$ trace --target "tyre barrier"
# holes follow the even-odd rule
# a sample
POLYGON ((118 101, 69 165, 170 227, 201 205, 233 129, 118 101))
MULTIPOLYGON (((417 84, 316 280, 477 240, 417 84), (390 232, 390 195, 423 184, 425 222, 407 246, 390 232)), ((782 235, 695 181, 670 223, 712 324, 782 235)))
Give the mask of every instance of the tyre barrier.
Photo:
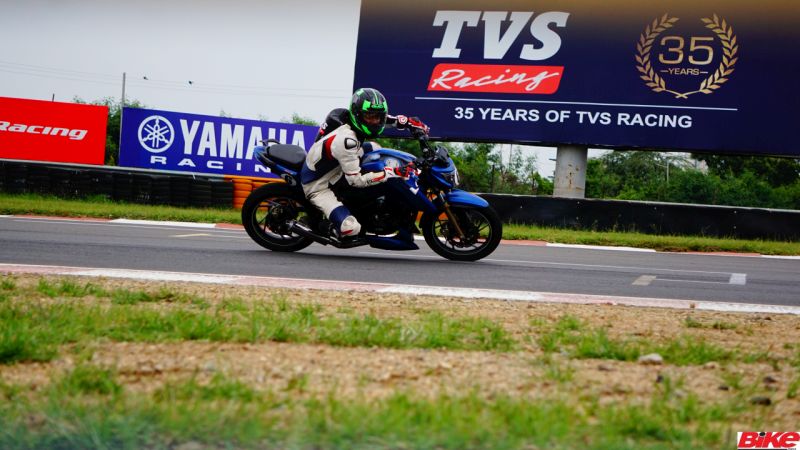
MULTIPOLYGON (((252 190, 253 180, 240 177, 225 178, 221 176, 174 173, 101 166, 75 165, 64 165, 53 163, 24 162, 9 160, 0 160, 0 191, 16 194, 29 193, 45 194, 65 198, 102 197, 111 200, 142 204, 222 208, 241 207, 246 197, 252 190)), ((256 179, 262 183, 270 179, 256 179)))

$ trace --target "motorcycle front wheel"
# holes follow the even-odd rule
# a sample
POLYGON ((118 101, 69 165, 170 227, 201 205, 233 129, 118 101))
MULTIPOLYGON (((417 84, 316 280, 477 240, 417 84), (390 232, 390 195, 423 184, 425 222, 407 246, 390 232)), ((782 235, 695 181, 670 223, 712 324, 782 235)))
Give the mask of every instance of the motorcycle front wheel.
POLYGON ((313 241, 308 238, 289 232, 290 220, 304 222, 306 217, 305 199, 302 193, 286 184, 276 182, 266 184, 253 191, 245 200, 242 210, 242 223, 249 236, 257 243, 263 247, 273 251, 286 252, 294 252, 308 247, 313 241))
POLYGON ((451 260, 462 261, 474 261, 484 258, 493 252, 499 244, 502 237, 502 223, 496 212, 490 207, 483 208, 451 206, 452 215, 459 226, 457 228, 445 214, 431 213, 424 214, 420 223, 425 240, 428 246, 439 255, 451 260), (463 234, 458 233, 459 228, 463 234))

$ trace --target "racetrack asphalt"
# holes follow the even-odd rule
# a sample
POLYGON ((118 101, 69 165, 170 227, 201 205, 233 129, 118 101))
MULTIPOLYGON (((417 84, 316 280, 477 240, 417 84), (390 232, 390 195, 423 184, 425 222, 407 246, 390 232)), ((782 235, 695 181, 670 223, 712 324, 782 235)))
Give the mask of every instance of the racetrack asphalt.
POLYGON ((267 251, 252 242, 241 227, 167 222, 82 220, 49 217, 3 216, 0 220, 0 269, 9 272, 9 267, 56 266, 68 271, 79 267, 108 272, 112 269, 134 271, 140 276, 155 277, 160 273, 247 277, 262 280, 280 280, 277 284, 310 286, 308 282, 363 284, 395 292, 452 294, 513 300, 632 304, 672 307, 797 313, 800 309, 800 259, 791 256, 783 258, 652 252, 639 249, 556 245, 539 242, 504 242, 489 258, 473 263, 452 262, 435 255, 420 241, 421 250, 405 252, 391 252, 364 247, 342 250, 315 244, 300 252, 290 254, 267 251))

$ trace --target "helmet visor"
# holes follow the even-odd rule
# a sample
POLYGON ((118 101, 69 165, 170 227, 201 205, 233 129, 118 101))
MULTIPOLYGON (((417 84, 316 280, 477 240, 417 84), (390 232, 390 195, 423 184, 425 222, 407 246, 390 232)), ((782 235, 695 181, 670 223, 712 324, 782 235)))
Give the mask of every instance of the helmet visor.
POLYGON ((362 113, 362 120, 366 125, 371 126, 381 125, 383 123, 386 113, 384 112, 379 112, 367 111, 362 113))

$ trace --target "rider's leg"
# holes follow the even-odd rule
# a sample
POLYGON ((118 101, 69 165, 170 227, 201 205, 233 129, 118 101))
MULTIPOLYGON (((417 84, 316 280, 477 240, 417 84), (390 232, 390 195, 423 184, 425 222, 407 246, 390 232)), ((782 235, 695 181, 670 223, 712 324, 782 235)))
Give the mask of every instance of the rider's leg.
POLYGON ((312 204, 321 210, 325 215, 337 228, 341 236, 357 236, 360 232, 361 226, 354 216, 352 216, 347 208, 338 200, 333 192, 329 189, 323 189, 319 191, 310 193, 309 192, 308 197, 312 204))

